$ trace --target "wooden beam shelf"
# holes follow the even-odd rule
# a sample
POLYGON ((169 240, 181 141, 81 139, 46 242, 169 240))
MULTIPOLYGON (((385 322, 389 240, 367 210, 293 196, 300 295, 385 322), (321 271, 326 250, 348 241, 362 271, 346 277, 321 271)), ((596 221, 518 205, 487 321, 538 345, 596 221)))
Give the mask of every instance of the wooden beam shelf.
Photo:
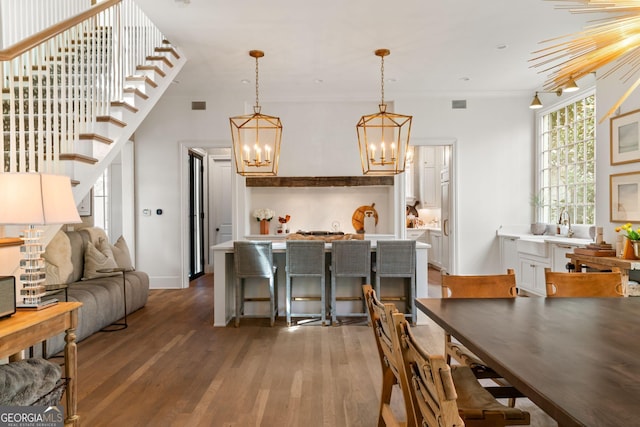
POLYGON ((325 177, 246 177, 246 187, 340 187, 363 186, 394 186, 394 176, 327 176, 325 177))

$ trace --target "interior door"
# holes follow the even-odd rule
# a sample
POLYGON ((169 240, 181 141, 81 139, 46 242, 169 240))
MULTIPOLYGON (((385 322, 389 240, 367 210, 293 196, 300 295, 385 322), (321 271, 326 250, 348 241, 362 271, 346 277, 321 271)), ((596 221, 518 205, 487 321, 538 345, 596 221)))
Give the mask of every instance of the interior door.
POLYGON ((232 173, 231 161, 230 157, 210 156, 209 166, 210 176, 210 199, 211 225, 210 229, 212 234, 209 240, 217 244, 232 240, 232 215, 231 192, 232 185, 231 181, 232 173))

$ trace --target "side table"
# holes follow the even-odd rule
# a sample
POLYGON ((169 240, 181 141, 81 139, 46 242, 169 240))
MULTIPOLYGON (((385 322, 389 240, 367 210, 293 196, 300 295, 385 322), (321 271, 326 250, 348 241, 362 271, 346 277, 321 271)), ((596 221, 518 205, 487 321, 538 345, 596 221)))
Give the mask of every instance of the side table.
POLYGON ((99 273, 113 273, 115 272, 122 273, 123 295, 124 314, 123 323, 119 322, 115 322, 100 330, 103 332, 110 332, 119 331, 128 328, 127 317, 126 292, 126 273, 129 269, 118 267, 115 268, 112 268, 96 270, 99 273))
POLYGON ((66 414, 64 426, 79 426, 79 417, 77 413, 77 348, 76 344, 77 312, 82 303, 78 302, 62 302, 42 310, 35 311, 29 310, 22 310, 8 318, 0 320, 0 358, 9 357, 10 361, 22 360, 22 351, 35 343, 41 342, 60 333, 65 331, 64 364, 65 377, 69 380, 66 391, 66 414))

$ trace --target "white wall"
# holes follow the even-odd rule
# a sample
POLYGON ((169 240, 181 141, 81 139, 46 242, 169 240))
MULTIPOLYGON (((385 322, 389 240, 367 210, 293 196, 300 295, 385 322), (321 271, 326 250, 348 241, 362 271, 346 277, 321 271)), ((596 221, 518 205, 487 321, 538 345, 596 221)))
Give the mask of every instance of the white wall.
POLYGON ((405 114, 411 113, 414 117, 412 136, 429 139, 455 138, 454 148, 456 161, 454 176, 457 186, 456 200, 458 219, 456 240, 457 252, 457 274, 488 274, 500 271, 498 243, 494 233, 502 224, 527 224, 531 222, 532 212, 529 202, 533 187, 533 112, 528 108, 530 97, 467 97, 467 109, 451 109, 451 100, 464 98, 439 97, 427 99, 405 100, 396 103, 398 112, 405 114))
MULTIPOLYGON (((612 223, 610 219, 610 190, 609 183, 611 174, 616 174, 640 171, 640 163, 637 162, 612 166, 610 154, 610 118, 620 114, 624 114, 640 108, 640 90, 636 90, 621 106, 618 111, 597 125, 596 160, 597 158, 596 173, 596 224, 603 227, 603 236, 605 241, 615 244, 617 234, 614 229, 623 223, 612 223)), ((615 105, 618 100, 626 91, 630 83, 626 84, 615 75, 606 79, 600 79, 596 80, 597 103, 596 108, 598 122, 603 118, 607 111, 615 105)), ((599 76, 606 73, 607 68, 597 72, 599 76)), ((640 223, 633 222, 634 228, 640 227, 640 223)))
MULTIPOLYGON (((487 273, 499 271, 499 253, 494 231, 502 224, 527 224, 531 222, 530 198, 532 190, 533 114, 527 106, 531 100, 527 97, 509 97, 469 98, 467 110, 451 110, 451 98, 437 97, 396 101, 395 112, 414 115, 412 138, 456 138, 456 155, 458 163, 455 173, 458 185, 457 202, 459 215, 458 232, 458 273, 487 273)), ((228 117, 247 111, 247 105, 237 100, 204 95, 197 99, 177 97, 169 93, 162 98, 136 133, 137 254, 138 268, 151 274, 151 287, 179 287, 181 270, 180 228, 179 141, 230 141, 228 117), (207 101, 207 111, 191 111, 191 101, 207 101), (152 209, 152 217, 141 216, 144 208, 152 209), (159 207, 165 212, 161 217, 154 213, 159 207)), ((361 175, 355 126, 361 115, 377 112, 377 102, 290 102, 262 102, 262 113, 281 117, 284 126, 280 171, 282 176, 361 175)), ((360 201, 354 199, 354 207, 342 208, 340 223, 347 222, 360 201)), ((310 217, 333 218, 332 204, 324 203, 325 213, 314 212, 310 217)), ((322 229, 329 228, 320 219, 309 223, 322 229)), ((297 213, 292 228, 300 220, 297 213)))

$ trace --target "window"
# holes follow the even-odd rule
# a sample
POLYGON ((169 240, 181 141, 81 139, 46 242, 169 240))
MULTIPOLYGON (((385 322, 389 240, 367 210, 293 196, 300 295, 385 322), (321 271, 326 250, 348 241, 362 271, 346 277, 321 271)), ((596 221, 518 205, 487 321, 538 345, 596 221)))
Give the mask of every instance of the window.
POLYGON ((93 202, 94 206, 93 213, 94 226, 104 229, 108 237, 110 231, 109 210, 110 206, 109 205, 110 200, 109 195, 109 168, 106 168, 101 176, 99 176, 93 187, 93 202))
POLYGON ((591 94, 550 111, 542 112, 538 117, 539 130, 538 141, 538 196, 536 202, 539 220, 548 223, 558 223, 562 210, 566 209, 570 216, 572 224, 595 224, 595 93, 591 94))

